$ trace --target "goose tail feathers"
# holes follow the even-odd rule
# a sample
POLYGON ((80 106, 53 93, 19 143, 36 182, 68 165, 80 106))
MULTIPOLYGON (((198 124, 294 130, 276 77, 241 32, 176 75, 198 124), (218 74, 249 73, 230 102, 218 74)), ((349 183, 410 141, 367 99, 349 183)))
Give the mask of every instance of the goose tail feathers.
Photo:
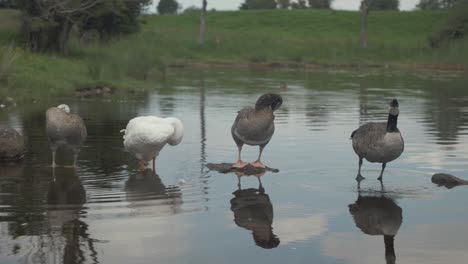
POLYGON ((178 119, 173 117, 166 118, 166 120, 173 126, 174 130, 174 131, 168 140, 167 143, 173 146, 177 145, 182 141, 184 129, 182 122, 178 119))

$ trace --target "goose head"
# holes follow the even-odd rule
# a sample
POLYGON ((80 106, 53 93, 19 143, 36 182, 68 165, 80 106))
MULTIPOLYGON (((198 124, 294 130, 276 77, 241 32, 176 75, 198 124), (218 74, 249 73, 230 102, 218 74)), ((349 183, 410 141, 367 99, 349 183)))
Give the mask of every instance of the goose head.
POLYGON ((399 113, 399 104, 397 100, 398 99, 393 99, 390 103, 389 114, 387 124, 387 132, 398 132, 397 125, 397 121, 399 113))
POLYGON ((257 110, 271 109, 273 111, 277 110, 282 104, 283 101, 281 96, 277 94, 269 93, 270 94, 265 94, 259 97, 256 103, 255 108, 257 110))
POLYGON ((394 116, 398 116, 399 114, 399 104, 397 99, 393 99, 390 103, 389 114, 394 116))
POLYGON ((60 105, 56 107, 58 108, 66 112, 66 113, 70 113, 70 109, 68 105, 64 104, 60 104, 60 105))

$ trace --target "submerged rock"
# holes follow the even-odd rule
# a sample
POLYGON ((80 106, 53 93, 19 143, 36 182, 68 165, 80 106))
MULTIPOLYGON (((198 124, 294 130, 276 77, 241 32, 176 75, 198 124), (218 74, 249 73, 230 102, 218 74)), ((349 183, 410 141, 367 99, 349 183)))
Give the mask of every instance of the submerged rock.
POLYGON ((7 97, 4 99, 0 98, 0 110, 3 109, 11 107, 15 107, 17 105, 15 101, 12 97, 7 97))
POLYGON ((18 133, 15 129, 5 126, 0 126, 0 161, 5 161, 18 160, 24 157, 25 145, 23 136, 18 133))
POLYGON ((438 173, 433 175, 431 179, 433 183, 438 185, 439 186, 444 186, 449 189, 450 189, 456 186, 463 185, 468 185, 468 181, 459 178, 449 174, 442 173, 438 173))
POLYGON ((92 87, 87 87, 77 88, 75 91, 76 96, 79 97, 85 97, 85 98, 101 96, 105 96, 113 94, 115 92, 115 88, 113 87, 97 85, 98 86, 92 87))
POLYGON ((273 172, 276 173, 280 171, 277 169, 266 167, 265 169, 252 166, 250 164, 241 169, 232 167, 233 163, 220 163, 218 164, 210 163, 206 165, 208 169, 220 172, 220 173, 241 172, 245 175, 253 175, 263 173, 267 171, 273 172))

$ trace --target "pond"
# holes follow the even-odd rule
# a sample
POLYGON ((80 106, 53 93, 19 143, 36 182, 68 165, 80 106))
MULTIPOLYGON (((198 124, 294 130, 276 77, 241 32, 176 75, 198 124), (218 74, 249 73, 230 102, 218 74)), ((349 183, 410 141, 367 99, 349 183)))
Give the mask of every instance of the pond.
MULTIPOLYGON (((0 124, 8 124, 26 136, 28 151, 23 162, 15 165, 2 165, 0 180, 0 263, 332 263, 465 263, 468 258, 468 203, 468 187, 462 186, 449 189, 432 184, 430 176, 441 171, 468 179, 468 78, 455 74, 424 72, 390 72, 378 70, 301 72, 290 71, 213 69, 189 70, 171 70, 165 82, 157 82, 154 89, 129 95, 92 98, 35 98, 31 102, 0 112, 0 124), (275 113, 276 132, 261 156, 265 164, 280 170, 260 176, 242 176, 238 187, 238 176, 232 173, 223 174, 207 169, 207 163, 236 162, 237 149, 229 131, 238 110, 255 102, 260 94, 273 92, 283 95, 283 105, 275 113), (124 150, 122 136, 119 132, 131 118, 142 115, 175 116, 184 122, 185 134, 181 145, 164 147, 157 161, 157 175, 140 173, 137 160, 124 150), (399 128, 405 140, 405 151, 398 159, 387 164, 382 187, 378 181, 381 165, 364 161, 362 173, 365 178, 358 187, 355 180, 359 161, 351 146, 350 133, 359 126, 370 121, 386 121, 389 102, 392 98, 398 98, 400 105, 399 128), (55 169, 50 168, 51 154, 45 133, 45 109, 65 102, 85 120, 89 136, 79 156, 77 169, 60 166, 55 169), (288 85, 286 89, 280 88, 282 81, 288 85)), ((258 153, 258 147, 244 146, 242 159, 254 162, 258 153)), ((59 151, 56 158, 59 166, 73 163, 72 153, 59 151)))

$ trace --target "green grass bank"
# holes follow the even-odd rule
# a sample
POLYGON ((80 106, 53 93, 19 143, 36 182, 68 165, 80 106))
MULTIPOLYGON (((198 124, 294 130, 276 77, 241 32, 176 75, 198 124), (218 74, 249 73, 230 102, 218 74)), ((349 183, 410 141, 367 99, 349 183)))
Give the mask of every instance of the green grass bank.
POLYGON ((205 45, 201 46, 197 44, 199 13, 160 16, 150 15, 141 17, 142 30, 137 34, 103 43, 84 43, 75 38, 70 41, 70 53, 67 57, 51 54, 33 54, 22 49, 19 40, 20 16, 17 11, 0 10, 0 47, 3 51, 3 61, 5 61, 5 49, 14 42, 14 62, 6 69, 0 69, 7 73, 7 79, 0 82, 0 97, 6 94, 43 93, 55 94, 68 93, 76 88, 104 84, 119 88, 152 87, 156 80, 163 80, 172 66, 220 65, 242 67, 246 66, 310 68, 325 67, 369 67, 460 70, 468 70, 468 39, 436 49, 429 48, 428 37, 449 14, 443 11, 415 11, 411 12, 375 11, 369 15, 369 47, 362 48, 359 42, 361 23, 360 13, 355 11, 305 10, 224 11, 208 12, 206 19, 205 45))

